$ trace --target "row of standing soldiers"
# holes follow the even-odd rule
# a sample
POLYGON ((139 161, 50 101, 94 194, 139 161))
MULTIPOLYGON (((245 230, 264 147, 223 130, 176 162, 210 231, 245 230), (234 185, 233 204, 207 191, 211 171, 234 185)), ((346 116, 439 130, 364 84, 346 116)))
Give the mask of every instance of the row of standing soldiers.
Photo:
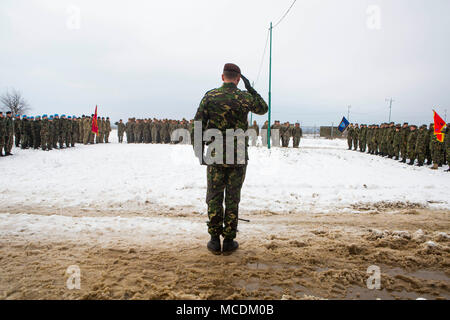
MULTIPOLYGON (((288 147, 290 139, 292 136, 293 144, 293 148, 299 148, 300 140, 303 135, 302 130, 299 123, 295 123, 295 125, 291 125, 288 121, 282 124, 277 120, 270 126, 271 134, 271 145, 276 147, 280 146, 280 137, 281 139, 281 147, 288 147)), ((268 126, 268 121, 266 121, 261 128, 262 146, 267 146, 268 126)), ((256 130, 258 136, 260 135, 258 126, 254 120, 253 126, 249 127, 256 130)), ((256 145, 256 141, 254 139, 252 145, 256 145)))
MULTIPOLYGON (((94 137, 96 143, 108 143, 109 135, 111 128, 109 118, 98 117, 97 121, 99 129, 99 134, 97 135, 92 132, 92 122, 93 114, 91 117, 83 115, 82 117, 70 116, 54 114, 49 116, 45 114, 41 116, 21 116, 17 115, 13 118, 11 112, 7 112, 6 117, 0 111, 0 150, 5 150, 5 155, 10 155, 14 139, 15 141, 15 146, 24 149, 34 148, 48 151, 53 149, 57 149, 59 144, 59 149, 74 147, 76 143, 94 143, 94 137)), ((0 155, 4 155, 1 151, 0 155)))
POLYGON ((141 119, 129 118, 127 122, 123 123, 122 119, 115 123, 118 129, 118 137, 119 143, 122 143, 124 134, 126 134, 127 143, 171 143, 171 136, 174 130, 182 128, 190 131, 191 133, 191 137, 193 137, 192 130, 191 131, 192 126, 193 120, 189 121, 185 119, 181 120, 161 119, 141 119))
POLYGON ((383 156, 406 163, 409 158, 408 164, 413 165, 417 159, 417 166, 429 165, 433 164, 432 169, 436 169, 449 161, 450 157, 449 126, 447 125, 444 143, 438 141, 434 131, 434 124, 430 124, 428 128, 425 124, 419 127, 405 123, 402 125, 396 124, 392 123, 384 123, 380 125, 350 124, 347 129, 347 134, 348 148, 355 150, 359 149, 362 153, 367 151, 371 154, 383 156))
MULTIPOLYGON (((185 119, 181 120, 159 119, 141 119, 129 118, 125 124, 122 119, 115 123, 118 128, 118 137, 119 143, 122 143, 124 134, 126 134, 127 143, 171 143, 171 136, 174 130, 182 128, 190 131, 192 142, 193 136, 193 120, 188 121, 185 119)), ((271 127, 272 133, 271 140, 273 146, 280 146, 280 137, 282 147, 288 147, 291 136, 293 139, 293 147, 298 148, 302 134, 302 130, 297 122, 293 127, 288 121, 281 125, 280 121, 276 121, 271 127), (279 132, 275 131, 276 128, 279 132)), ((252 139, 252 145, 256 147, 257 137, 261 134, 263 147, 267 145, 267 137, 268 121, 262 126, 261 131, 256 121, 248 128, 255 130, 257 136, 252 139)))

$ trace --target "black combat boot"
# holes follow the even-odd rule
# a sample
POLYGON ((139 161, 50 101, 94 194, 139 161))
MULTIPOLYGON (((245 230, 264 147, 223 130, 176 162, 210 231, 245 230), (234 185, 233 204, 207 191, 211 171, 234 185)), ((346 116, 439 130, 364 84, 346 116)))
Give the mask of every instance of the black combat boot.
POLYGON ((228 255, 237 250, 239 246, 238 242, 233 240, 234 239, 229 239, 225 238, 223 242, 223 253, 224 255, 228 255))
POLYGON ((221 253, 221 248, 220 237, 218 236, 211 236, 211 238, 207 245, 208 250, 212 252, 213 254, 220 255, 221 253))
POLYGON ((9 152, 7 152, 6 151, 5 156, 12 156, 13 154, 9 152))
POLYGON ((407 164, 409 165, 413 165, 414 163, 414 161, 413 160, 409 160, 411 161, 407 164))

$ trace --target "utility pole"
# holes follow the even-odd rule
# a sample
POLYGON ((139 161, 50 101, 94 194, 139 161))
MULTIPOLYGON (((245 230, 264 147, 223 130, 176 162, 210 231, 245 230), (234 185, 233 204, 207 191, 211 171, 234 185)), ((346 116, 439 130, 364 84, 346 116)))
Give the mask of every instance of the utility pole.
MULTIPOLYGON (((250 116, 250 124, 251 126, 253 122, 252 117, 252 111, 250 114, 251 118, 250 116)), ((252 87, 254 88, 254 80, 252 83, 252 87)))
POLYGON ((269 65, 269 83, 268 102, 268 127, 267 131, 268 135, 267 140, 269 150, 271 147, 271 97, 271 80, 272 60, 272 21, 270 24, 270 46, 269 65))
POLYGON ((350 113, 351 105, 349 105, 348 108, 348 115, 347 120, 350 121, 350 113))
POLYGON ((386 98, 385 101, 389 102, 389 124, 391 121, 391 116, 392 106, 392 102, 396 101, 391 98, 389 99, 390 98, 386 98))

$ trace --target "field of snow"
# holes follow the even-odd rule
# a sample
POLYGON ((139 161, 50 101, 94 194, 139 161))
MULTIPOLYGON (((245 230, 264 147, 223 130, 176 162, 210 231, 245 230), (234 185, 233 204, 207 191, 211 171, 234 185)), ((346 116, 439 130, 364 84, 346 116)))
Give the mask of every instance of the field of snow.
MULTIPOLYGON (((0 159, 2 178, 0 182, 0 204, 2 208, 26 206, 46 207, 61 210, 72 207, 108 210, 133 209, 177 210, 183 208, 192 212, 205 213, 206 167, 199 165, 191 147, 186 145, 118 144, 114 130, 110 144, 92 145, 78 145, 74 148, 50 151, 13 149, 14 156, 0 159)), ((292 149, 251 147, 249 154, 250 159, 242 194, 241 211, 300 212, 321 212, 357 211, 358 207, 373 203, 386 202, 414 203, 429 208, 447 209, 449 205, 450 178, 443 168, 435 172, 427 167, 413 167, 389 159, 347 150, 346 141, 309 138, 301 139, 300 149, 292 149)))

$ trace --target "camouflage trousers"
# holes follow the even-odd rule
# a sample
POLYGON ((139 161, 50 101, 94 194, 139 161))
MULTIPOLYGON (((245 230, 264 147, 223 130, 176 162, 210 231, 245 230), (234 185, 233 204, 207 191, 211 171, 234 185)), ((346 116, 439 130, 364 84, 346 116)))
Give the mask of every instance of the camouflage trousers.
POLYGON ((300 143, 300 137, 293 137, 293 146, 294 148, 298 148, 300 143))
POLYGON ((400 153, 400 145, 397 144, 393 146, 393 154, 398 160, 400 153))
POLYGON ((225 238, 234 239, 236 236, 238 221, 238 214, 241 191, 242 186, 245 179, 246 170, 247 166, 232 166, 228 167, 222 166, 212 166, 207 166, 207 189, 206 202, 208 206, 208 215, 209 219, 208 226, 208 233, 214 236, 223 235, 225 238), (225 193, 225 212, 223 207, 224 197, 225 193))
POLYGON ((431 151, 431 155, 433 163, 438 163, 436 164, 440 165, 444 164, 444 144, 439 142, 432 145, 431 151))
POLYGON ((351 151, 352 148, 352 143, 353 139, 350 137, 347 138, 348 147, 351 151))
POLYGON ((406 159, 407 155, 407 145, 404 143, 403 142, 400 146, 400 151, 402 159, 406 159))
POLYGON ((18 147, 19 147, 19 146, 21 139, 21 133, 19 132, 15 132, 15 146, 18 147))
MULTIPOLYGON (((0 154, 4 154, 2 153, 4 148, 5 148, 5 138, 2 134, 0 137, 0 154)), ((5 152, 6 154, 6 149, 5 152)))
POLYGON ((354 150, 357 150, 358 146, 358 139, 357 138, 353 138, 353 142, 354 150))
POLYGON ((419 165, 423 165, 426 157, 426 153, 425 146, 417 146, 416 149, 415 153, 417 157, 418 163, 419 165))
POLYGON ((360 151, 364 152, 366 151, 366 147, 367 145, 365 140, 359 140, 359 145, 360 151))

